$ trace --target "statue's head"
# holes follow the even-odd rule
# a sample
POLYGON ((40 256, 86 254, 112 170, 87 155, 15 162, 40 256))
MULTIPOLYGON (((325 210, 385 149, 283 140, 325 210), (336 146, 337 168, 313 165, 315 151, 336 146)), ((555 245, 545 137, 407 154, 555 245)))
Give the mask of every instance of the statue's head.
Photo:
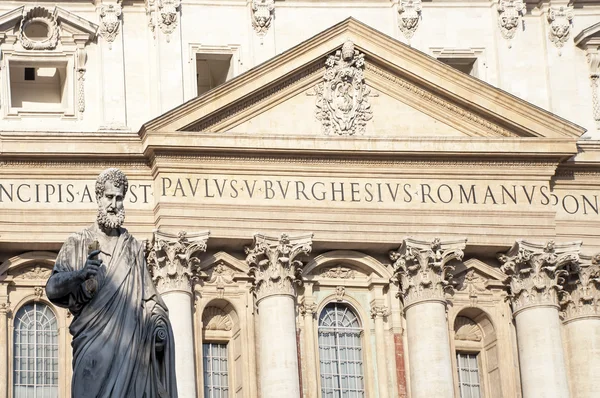
POLYGON ((100 227, 107 229, 115 229, 121 226, 125 220, 124 199, 128 189, 128 182, 127 178, 123 172, 116 168, 108 168, 100 173, 96 181, 95 190, 98 207, 97 221, 100 227))

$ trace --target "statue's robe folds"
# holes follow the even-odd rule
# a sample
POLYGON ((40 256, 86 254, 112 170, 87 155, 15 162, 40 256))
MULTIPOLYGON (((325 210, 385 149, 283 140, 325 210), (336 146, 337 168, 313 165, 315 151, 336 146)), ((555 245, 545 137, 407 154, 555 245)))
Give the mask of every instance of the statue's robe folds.
MULTIPOLYGON (((167 308, 157 292, 146 267, 143 245, 135 239, 123 228, 113 252, 108 255, 100 254, 104 263, 97 278, 97 290, 92 294, 83 283, 77 291, 53 301, 57 305, 68 308, 75 316, 69 328, 73 338, 73 365, 72 398, 177 398, 176 389, 173 334, 168 318, 167 308), (156 334, 165 336, 164 350, 156 352, 156 334)), ((93 226, 68 238, 57 257, 53 273, 69 272, 82 269, 86 261, 90 244, 96 240, 97 233, 93 226)))

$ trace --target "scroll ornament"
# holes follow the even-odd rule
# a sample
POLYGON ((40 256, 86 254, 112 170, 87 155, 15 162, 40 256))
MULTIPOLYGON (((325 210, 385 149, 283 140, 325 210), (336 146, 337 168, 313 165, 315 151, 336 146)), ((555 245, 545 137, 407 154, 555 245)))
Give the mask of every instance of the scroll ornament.
POLYGON ((264 36, 268 30, 271 25, 274 13, 275 5, 274 0, 252 0, 251 6, 252 14, 252 25, 256 32, 260 36, 264 36))
POLYGON ((147 253, 147 264, 152 275, 152 279, 160 293, 171 291, 177 291, 192 292, 192 282, 197 278, 200 262, 198 255, 206 250, 209 233, 207 232, 192 234, 188 234, 183 230, 176 235, 170 234, 159 231, 155 231, 152 242, 147 253))
POLYGON ((561 317, 566 321, 582 318, 587 318, 591 317, 600 318, 600 254, 593 256, 580 255, 580 262, 572 264, 567 270, 569 275, 568 275, 564 290, 560 292, 560 302, 562 310, 561 317))
POLYGON ((559 7, 550 7, 547 18, 549 23, 549 38, 559 49, 563 47, 569 37, 573 18, 573 6, 561 6, 559 7))
POLYGON ((99 33, 109 44, 109 49, 111 49, 114 41, 118 33, 120 25, 120 17, 122 13, 122 8, 119 3, 114 4, 102 5, 100 9, 100 15, 101 21, 99 33))
POLYGON ((525 10, 525 3, 521 0, 500 0, 497 10, 499 14, 498 17, 498 24, 503 38, 510 41, 515 35, 518 29, 518 27, 525 10))
POLYGON ((301 283, 301 271, 304 264, 296 257, 309 254, 312 249, 312 235, 293 237, 283 234, 278 238, 265 236, 256 234, 254 238, 254 246, 244 248, 247 255, 246 260, 250 268, 248 273, 254 280, 253 290, 256 294, 257 301, 269 296, 279 294, 296 296, 295 285, 301 283))
POLYGON ((314 87, 317 98, 316 107, 316 118, 321 122, 323 133, 328 134, 348 135, 363 134, 366 128, 366 122, 372 118, 372 111, 368 99, 371 90, 365 83, 364 72, 365 64, 364 55, 357 51, 351 41, 346 41, 340 50, 327 58, 323 82, 314 87))
POLYGON ((407 39, 411 39, 414 35, 422 18, 422 4, 421 0, 401 0, 398 7, 399 28, 407 39))
POLYGON ((448 241, 441 241, 438 237, 431 242, 422 241, 406 238, 397 251, 391 251, 389 256, 392 261, 396 279, 399 283, 405 308, 413 304, 425 301, 440 301, 445 302, 445 292, 453 292, 453 274, 454 266, 450 263, 454 260, 462 260, 467 239, 448 241))
POLYGON ((523 309, 539 305, 548 305, 558 307, 559 292, 563 290, 563 285, 568 274, 564 267, 576 263, 579 259, 580 242, 567 243, 558 245, 552 240, 544 244, 539 244, 518 240, 506 254, 499 254, 498 259, 502 264, 501 269, 507 276, 505 282, 510 288, 510 297, 514 313, 523 309))

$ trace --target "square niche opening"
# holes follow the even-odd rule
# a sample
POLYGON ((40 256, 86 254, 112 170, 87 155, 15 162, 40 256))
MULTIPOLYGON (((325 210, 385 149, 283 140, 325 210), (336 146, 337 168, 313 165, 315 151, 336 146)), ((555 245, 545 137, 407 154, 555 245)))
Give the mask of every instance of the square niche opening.
POLYGON ((231 62, 232 62, 232 54, 216 54, 196 53, 196 68, 197 90, 197 95, 200 95, 222 84, 231 78, 233 73, 231 62))
POLYGON ((21 111, 62 111, 69 106, 67 92, 68 88, 67 67, 67 62, 39 63, 17 63, 9 62, 11 108, 21 111))
POLYGON ((477 77, 476 63, 477 59, 475 58, 459 58, 440 57, 438 60, 460 71, 469 75, 477 77))

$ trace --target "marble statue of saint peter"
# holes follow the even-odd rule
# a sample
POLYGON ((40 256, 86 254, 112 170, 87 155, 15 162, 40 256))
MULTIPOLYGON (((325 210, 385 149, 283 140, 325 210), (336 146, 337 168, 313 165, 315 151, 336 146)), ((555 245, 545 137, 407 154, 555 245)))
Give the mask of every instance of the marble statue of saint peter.
POLYGON ((168 316, 167 308, 156 290, 146 265, 143 244, 131 236, 122 226, 125 216, 123 203, 128 187, 127 177, 119 169, 111 168, 102 172, 97 179, 95 190, 98 207, 97 220, 93 225, 69 237, 60 250, 52 273, 46 285, 47 297, 55 304, 69 309, 74 317, 69 329, 73 337, 73 365, 72 398, 177 398, 173 335, 168 316))

